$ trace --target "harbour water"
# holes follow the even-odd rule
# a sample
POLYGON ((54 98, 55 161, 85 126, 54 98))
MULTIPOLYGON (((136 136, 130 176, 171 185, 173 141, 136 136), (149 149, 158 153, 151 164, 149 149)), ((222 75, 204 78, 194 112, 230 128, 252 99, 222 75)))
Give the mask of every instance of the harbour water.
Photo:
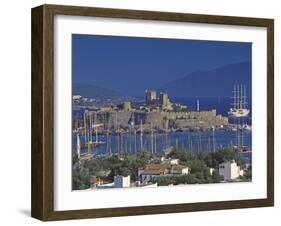
MULTIPOLYGON (((155 133, 153 137, 153 145, 152 142, 152 138, 151 134, 143 134, 142 141, 143 139, 143 148, 147 150, 148 152, 152 152, 163 155, 164 154, 163 150, 168 146, 171 147, 175 147, 181 150, 186 151, 198 152, 203 151, 212 152, 224 148, 228 148, 237 144, 237 133, 233 131, 215 130, 217 131, 182 132, 175 132, 168 134, 159 134, 155 133)), ((119 153, 122 145, 122 153, 132 154, 136 154, 141 148, 141 139, 140 134, 128 133, 122 135, 122 139, 116 135, 98 135, 98 140, 104 142, 97 147, 92 148, 88 151, 88 148, 82 148, 80 153, 84 153, 89 151, 94 154, 94 155, 98 155, 115 154, 119 153)), ((251 131, 245 131, 243 134, 243 144, 251 149, 251 145, 252 141, 251 136, 251 131)), ((74 154, 76 151, 77 146, 76 141, 76 135, 73 135, 72 144, 74 154)), ((84 136, 79 136, 82 144, 85 142, 84 136)), ((251 153, 243 153, 247 158, 251 158, 251 153)), ((92 140, 95 140, 97 138, 93 136, 92 140)))

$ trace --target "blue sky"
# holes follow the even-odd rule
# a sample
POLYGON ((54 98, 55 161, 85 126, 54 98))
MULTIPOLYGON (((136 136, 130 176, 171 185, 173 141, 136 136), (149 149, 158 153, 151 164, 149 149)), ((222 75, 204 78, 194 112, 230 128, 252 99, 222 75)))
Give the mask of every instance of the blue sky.
POLYGON ((72 34, 72 70, 73 82, 78 83, 98 85, 98 86, 114 90, 123 94, 134 96, 142 96, 145 89, 152 89, 160 87, 170 81, 183 77, 191 72, 199 70, 208 70, 229 64, 247 61, 251 61, 251 43, 206 41, 170 39, 148 38, 88 35, 72 34))

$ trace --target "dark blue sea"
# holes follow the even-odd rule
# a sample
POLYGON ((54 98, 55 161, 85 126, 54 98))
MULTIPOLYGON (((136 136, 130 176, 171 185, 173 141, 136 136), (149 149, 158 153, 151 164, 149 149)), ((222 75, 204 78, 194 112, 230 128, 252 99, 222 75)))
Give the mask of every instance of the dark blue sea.
MULTIPOLYGON (((160 154, 164 154, 163 149, 168 146, 176 147, 184 151, 188 151, 197 152, 204 151, 211 152, 219 150, 217 149, 228 148, 237 144, 237 133, 233 131, 218 130, 213 133, 212 131, 188 132, 173 132, 167 135, 163 134, 154 134, 154 141, 155 143, 153 149, 155 154, 155 147, 156 149, 156 153, 160 154)), ((102 135, 98 135, 98 140, 105 142, 98 147, 92 149, 89 151, 97 155, 112 153, 118 153, 118 137, 113 135, 112 136, 102 135)), ((123 153, 132 154, 136 154, 141 146, 141 141, 139 133, 135 135, 133 134, 127 133, 122 135, 123 144, 122 147, 123 153)), ((143 134, 143 147, 150 152, 152 151, 152 140, 150 134, 143 134)), ((251 147, 252 140, 251 131, 243 132, 243 145, 251 147)), ((77 140, 75 135, 73 135, 73 152, 75 152, 77 147, 76 142, 77 140)), ((85 143, 85 138, 82 136, 80 136, 81 143, 85 143)), ((251 155, 248 153, 244 154, 247 158, 251 158, 251 155)), ((88 152, 88 148, 85 148, 80 151, 83 152, 88 152)), ((93 140, 97 139, 93 135, 93 140)), ((119 139, 119 148, 120 146, 120 137, 119 139)))

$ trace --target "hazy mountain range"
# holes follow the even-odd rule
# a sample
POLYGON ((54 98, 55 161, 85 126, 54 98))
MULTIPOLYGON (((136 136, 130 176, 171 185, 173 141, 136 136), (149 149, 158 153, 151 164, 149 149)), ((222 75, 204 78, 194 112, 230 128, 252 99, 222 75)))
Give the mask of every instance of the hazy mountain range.
MULTIPOLYGON (((172 81, 160 87, 156 88, 157 91, 161 91, 166 92, 172 97, 228 97, 232 96, 232 92, 234 84, 242 84, 246 86, 247 90, 247 96, 250 97, 251 95, 251 62, 244 62, 242 63, 232 64, 217 68, 213 70, 207 70, 197 71, 190 73, 183 77, 172 81)), ((73 83, 73 95, 78 94, 87 97, 105 99, 134 100, 134 98, 128 95, 120 94, 119 92, 109 89, 101 87, 94 85, 73 83)), ((139 95, 144 97, 144 93, 139 95)))
POLYGON ((179 79, 174 80, 158 88, 157 90, 167 92, 170 96, 179 97, 227 97, 232 96, 232 93, 234 84, 242 84, 246 86, 247 96, 250 97, 251 91, 251 63, 249 62, 240 63, 232 64, 217 68, 213 70, 196 71, 189 74, 179 79))
POLYGON ((131 97, 124 95, 110 89, 105 88, 90 84, 86 84, 74 83, 72 88, 73 94, 74 95, 80 95, 84 97, 93 98, 98 98, 102 100, 111 99, 128 100, 132 99, 131 97))

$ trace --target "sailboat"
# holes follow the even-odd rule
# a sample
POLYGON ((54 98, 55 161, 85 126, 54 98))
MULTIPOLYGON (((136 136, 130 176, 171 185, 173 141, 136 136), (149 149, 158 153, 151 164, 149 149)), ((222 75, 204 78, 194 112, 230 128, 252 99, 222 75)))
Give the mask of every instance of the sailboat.
POLYGON ((172 152, 174 148, 170 145, 169 138, 169 122, 170 121, 166 120, 165 127, 165 142, 164 142, 165 144, 163 150, 163 151, 166 156, 172 152))
POLYGON ((98 127, 104 126, 103 125, 101 122, 100 124, 96 123, 97 121, 96 116, 96 112, 95 114, 95 118, 93 121, 93 112, 88 112, 87 110, 84 115, 84 121, 85 139, 85 143, 80 145, 82 146, 80 147, 86 148, 90 148, 97 147, 105 143, 104 141, 99 141, 98 138, 98 127), (95 133, 95 140, 94 142, 92 138, 93 136, 93 130, 95 133))
POLYGON ((94 154, 92 152, 91 154, 88 148, 88 152, 84 153, 81 153, 81 144, 80 140, 79 133, 77 133, 77 156, 80 162, 80 160, 88 160, 93 158, 94 154))
POLYGON ((246 93, 246 87, 241 84, 242 85, 234 85, 233 98, 234 99, 233 106, 228 113, 228 116, 231 117, 237 118, 242 117, 246 117, 249 115, 250 111, 247 107, 247 103, 246 98, 247 98, 246 93))
POLYGON ((103 144, 105 144, 105 142, 103 141, 99 141, 98 138, 98 127, 100 127, 104 125, 100 123, 101 124, 93 124, 92 127, 94 129, 95 133, 95 141, 90 140, 92 141, 89 142, 93 145, 91 146, 97 147, 103 144))

